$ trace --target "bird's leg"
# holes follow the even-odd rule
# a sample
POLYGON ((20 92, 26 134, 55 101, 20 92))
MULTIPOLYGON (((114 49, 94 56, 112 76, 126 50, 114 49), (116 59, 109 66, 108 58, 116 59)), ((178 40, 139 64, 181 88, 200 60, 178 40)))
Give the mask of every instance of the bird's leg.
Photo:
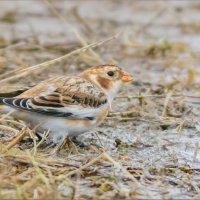
POLYGON ((40 141, 44 138, 37 132, 35 133, 36 137, 37 135, 38 141, 40 141))
MULTIPOLYGON (((25 143, 26 142, 33 143, 34 141, 34 139, 30 137, 26 138, 24 138, 25 143)), ((35 134, 39 142, 42 140, 41 134, 40 136, 39 133, 36 132, 35 134)))
POLYGON ((68 137, 66 134, 59 142, 51 152, 51 155, 57 155, 61 148, 66 144, 68 137))
POLYGON ((87 145, 83 142, 77 139, 77 136, 72 136, 74 137, 70 137, 71 141, 75 144, 80 147, 86 147, 89 145, 87 145))
POLYGON ((98 133, 102 133, 101 134, 104 132, 96 131, 92 134, 96 135, 97 138, 100 144, 101 145, 95 144, 97 143, 92 143, 92 145, 96 146, 98 148, 103 148, 104 150, 104 146, 100 139, 98 135, 98 133))
POLYGON ((81 141, 76 138, 79 136, 72 136, 74 137, 70 137, 71 141, 75 144, 80 147, 89 147, 91 145, 96 146, 98 148, 102 148, 103 146, 101 143, 102 146, 97 145, 99 144, 93 143, 92 143, 88 145, 81 141))

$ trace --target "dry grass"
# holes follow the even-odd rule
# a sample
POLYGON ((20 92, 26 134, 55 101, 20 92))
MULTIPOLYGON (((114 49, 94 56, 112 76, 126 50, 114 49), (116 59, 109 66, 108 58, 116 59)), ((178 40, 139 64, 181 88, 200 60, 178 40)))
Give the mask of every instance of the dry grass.
POLYGON ((0 27, 2 31, 0 38, 0 92, 6 92, 32 85, 51 76, 78 73, 90 66, 101 63, 117 63, 133 74, 134 80, 132 84, 125 86, 113 104, 113 110, 102 125, 96 129, 96 134, 86 134, 79 137, 85 142, 92 145, 86 148, 79 148, 69 141, 61 150, 58 155, 51 156, 53 147, 45 142, 49 132, 44 134, 42 140, 38 141, 33 130, 27 127, 26 123, 13 118, 11 113, 0 115, 0 199, 142 199, 185 199, 200 198, 199 137, 200 137, 199 112, 198 104, 188 104, 187 100, 196 103, 200 102, 200 90, 199 49, 194 45, 192 37, 198 33, 198 24, 192 20, 193 13, 199 16, 199 8, 194 2, 180 4, 172 2, 168 7, 164 1, 153 1, 149 4, 129 1, 119 5, 118 1, 100 2, 95 1, 92 6, 85 2, 62 1, 58 2, 46 0, 42 2, 29 1, 30 5, 18 1, 17 7, 10 8, 2 5, 7 1, 1 1, 3 10, 0 16, 0 27), (112 12, 113 16, 106 12, 109 7, 121 8, 112 12), (188 17, 187 22, 180 21, 184 16, 188 17), (21 29, 26 22, 31 27, 21 29), (171 16, 179 21, 175 23, 171 18, 165 16, 171 16), (16 33, 22 30, 22 38, 16 33), (21 22, 25 15, 28 21, 21 22), (95 12, 103 7, 102 13, 95 12), (37 27, 33 24, 37 20, 37 27), (93 143, 102 147, 96 147, 93 143))

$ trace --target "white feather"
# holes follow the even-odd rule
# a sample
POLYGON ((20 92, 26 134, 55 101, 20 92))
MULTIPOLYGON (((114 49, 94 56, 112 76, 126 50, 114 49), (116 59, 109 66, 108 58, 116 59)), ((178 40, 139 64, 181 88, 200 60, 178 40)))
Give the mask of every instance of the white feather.
POLYGON ((69 106, 71 107, 58 108, 54 110, 65 113, 72 113, 73 116, 77 116, 79 118, 91 117, 95 116, 101 111, 102 111, 103 108, 107 106, 107 104, 105 104, 97 108, 87 107, 69 106))
POLYGON ((52 84, 49 84, 48 87, 47 91, 40 93, 39 96, 45 96, 50 94, 56 90, 58 88, 52 84))

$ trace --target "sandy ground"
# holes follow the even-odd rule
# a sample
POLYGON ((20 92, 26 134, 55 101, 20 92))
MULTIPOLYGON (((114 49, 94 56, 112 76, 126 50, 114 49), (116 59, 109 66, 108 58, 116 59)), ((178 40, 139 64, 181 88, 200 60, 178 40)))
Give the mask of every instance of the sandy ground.
MULTIPOLYGON (((186 103, 187 98, 180 95, 195 95, 200 96, 200 70, 199 66, 200 36, 200 1, 194 1, 118 1, 99 1, 95 0, 55 1, 17 0, 7 1, 1 0, 0 5, 0 92, 10 91, 35 84, 40 81, 56 75, 71 74, 76 74, 91 66, 106 63, 114 63, 121 66, 133 75, 134 80, 131 84, 124 86, 113 104, 113 109, 103 124, 91 132, 83 135, 78 138, 89 144, 97 144, 104 148, 97 148, 93 146, 86 148, 80 148, 71 144, 63 149, 58 156, 49 156, 51 148, 42 144, 37 148, 38 140, 31 144, 26 137, 7 152, 0 155, 0 194, 0 198, 37 199, 136 199, 200 199, 200 160, 199 143, 200 133, 199 114, 200 106, 186 103), (73 55, 47 66, 42 66, 33 71, 27 71, 33 66, 60 57, 84 46, 111 37, 117 33, 121 33, 114 39, 86 52, 73 55)), ((10 116, 1 115, 1 139, 0 146, 2 153, 8 144, 9 134, 16 132, 26 126, 25 122, 18 121, 10 116)))

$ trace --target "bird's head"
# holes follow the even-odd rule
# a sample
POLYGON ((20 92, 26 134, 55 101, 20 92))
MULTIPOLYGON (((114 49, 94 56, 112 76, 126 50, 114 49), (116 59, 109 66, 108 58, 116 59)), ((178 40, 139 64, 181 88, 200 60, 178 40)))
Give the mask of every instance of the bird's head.
POLYGON ((119 67, 115 65, 100 65, 98 66, 92 67, 84 71, 80 76, 84 78, 93 83, 99 87, 103 90, 110 100, 112 100, 119 90, 122 83, 128 82, 132 81, 132 76, 127 72, 123 70, 119 67))

